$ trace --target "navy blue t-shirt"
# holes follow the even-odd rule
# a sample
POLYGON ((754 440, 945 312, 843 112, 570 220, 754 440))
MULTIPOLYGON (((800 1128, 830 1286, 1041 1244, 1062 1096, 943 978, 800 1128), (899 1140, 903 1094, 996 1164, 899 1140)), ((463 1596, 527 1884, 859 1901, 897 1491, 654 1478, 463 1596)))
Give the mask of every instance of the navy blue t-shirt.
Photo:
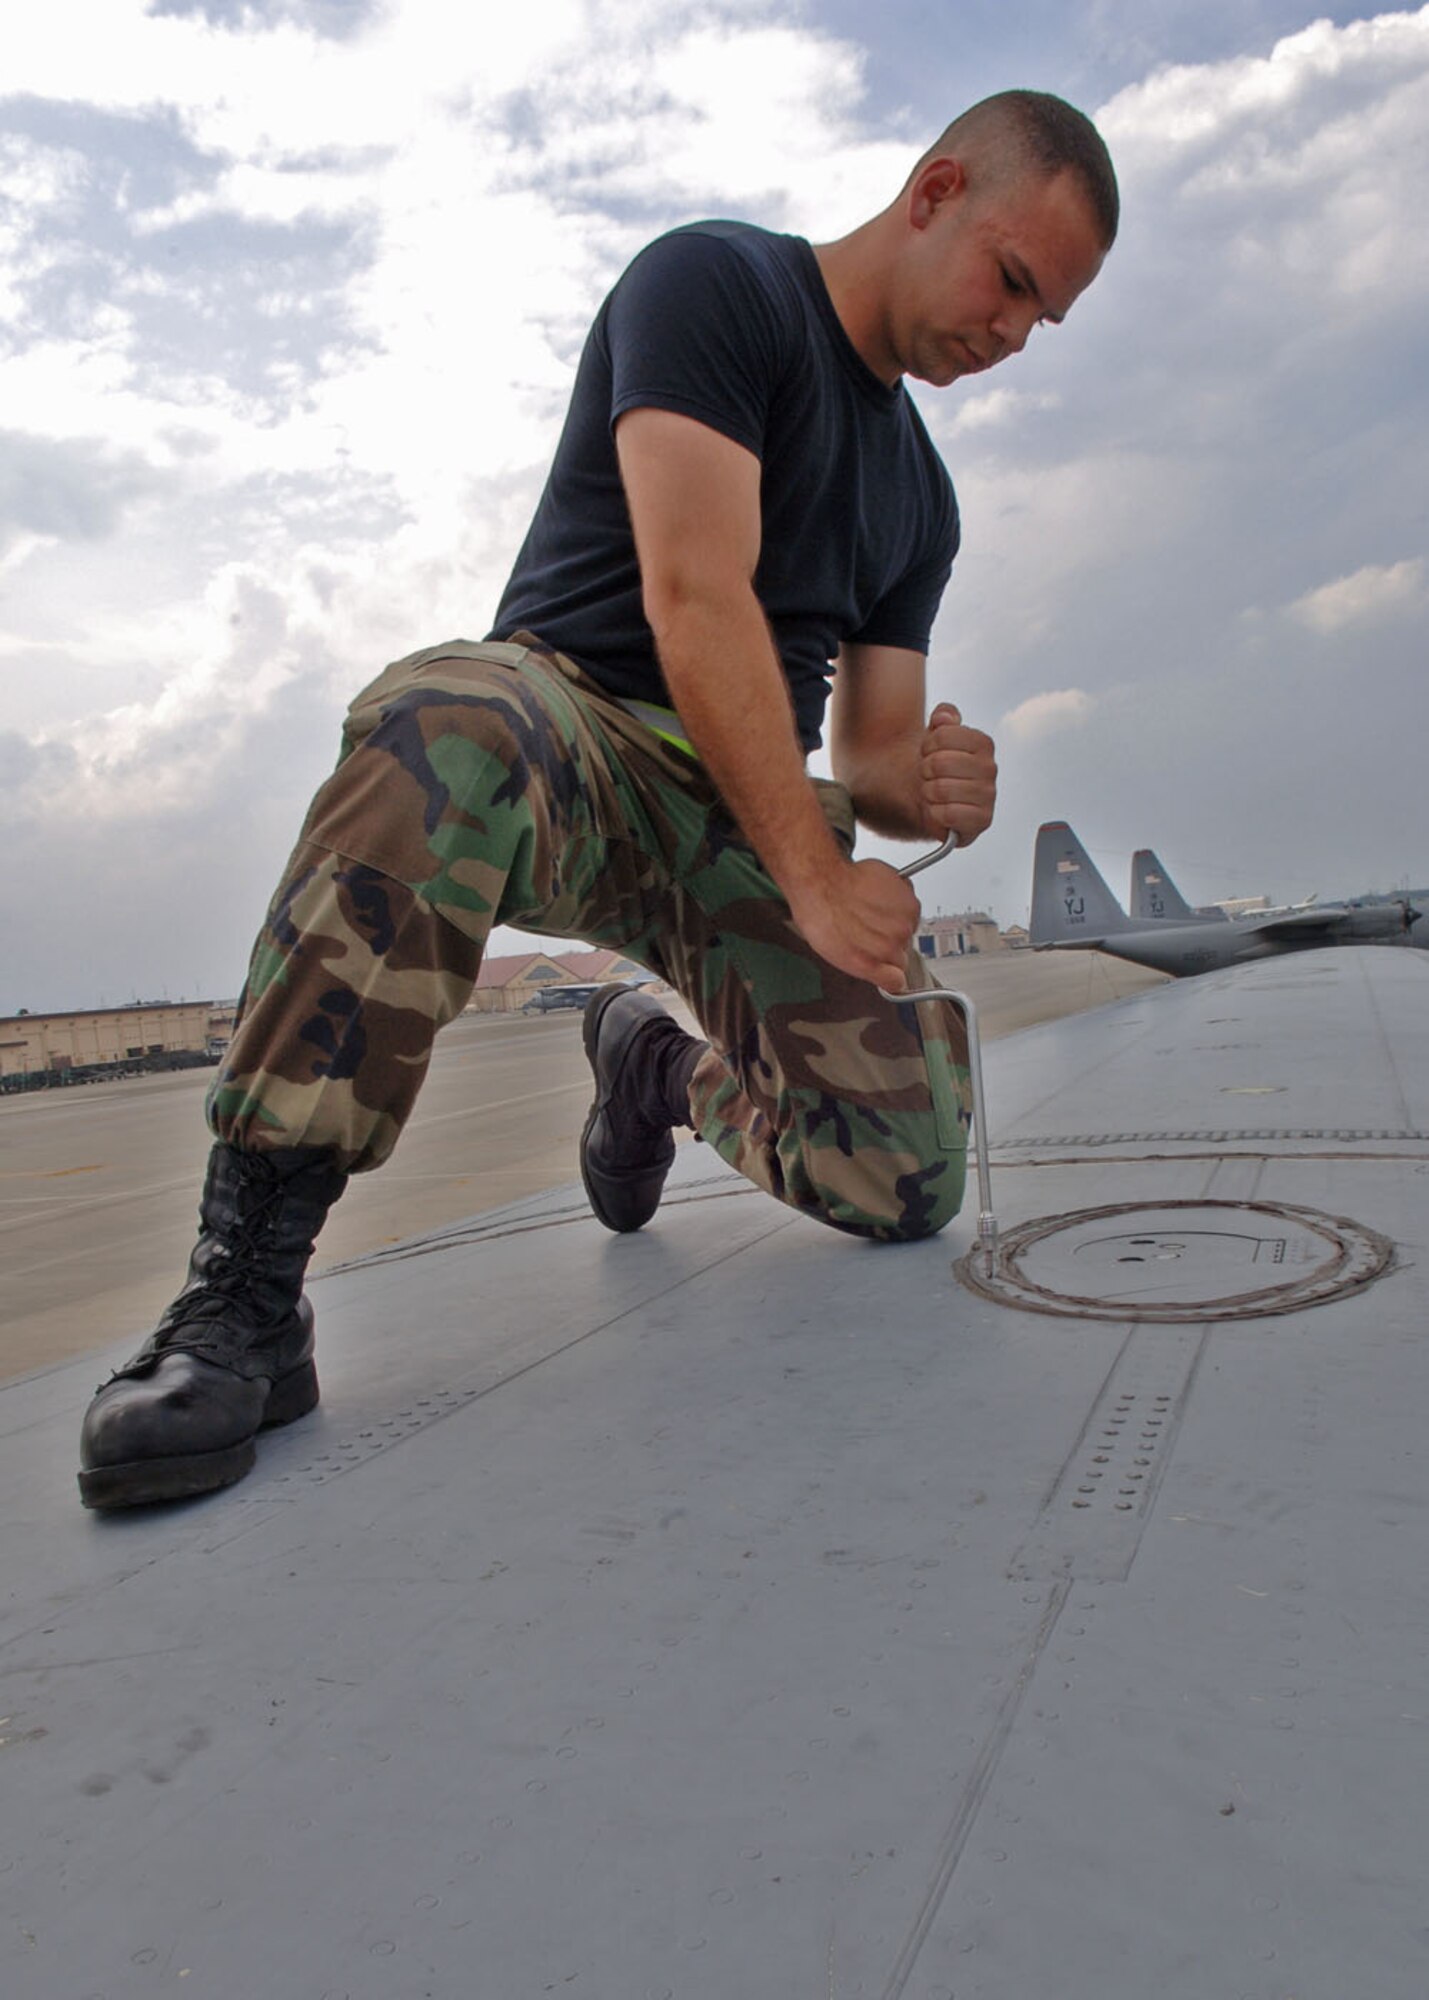
POLYGON ((753 452, 761 461, 762 547, 754 582, 787 673, 803 747, 818 745, 832 660, 845 640, 924 651, 959 540, 958 510, 950 478, 903 386, 883 384, 859 357, 841 326, 809 243, 735 222, 705 222, 675 230, 638 255, 603 305, 589 334, 551 474, 498 610, 493 639, 524 629, 574 658, 617 697, 671 704, 642 607, 639 569, 614 444, 615 421, 628 409, 657 407, 695 418, 753 452))

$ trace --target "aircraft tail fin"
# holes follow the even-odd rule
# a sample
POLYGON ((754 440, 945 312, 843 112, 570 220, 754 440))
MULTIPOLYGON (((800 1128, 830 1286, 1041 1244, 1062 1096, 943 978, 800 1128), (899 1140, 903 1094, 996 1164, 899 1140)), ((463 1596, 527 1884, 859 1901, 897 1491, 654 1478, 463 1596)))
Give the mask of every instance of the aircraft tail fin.
POLYGON ((1101 938, 1133 928, 1069 824, 1057 822, 1040 826, 1035 847, 1030 935, 1032 945, 1095 945, 1101 938))
POLYGON ((1196 913, 1187 903, 1154 852, 1143 848, 1135 853, 1132 861, 1130 915, 1134 922, 1198 921, 1196 913))

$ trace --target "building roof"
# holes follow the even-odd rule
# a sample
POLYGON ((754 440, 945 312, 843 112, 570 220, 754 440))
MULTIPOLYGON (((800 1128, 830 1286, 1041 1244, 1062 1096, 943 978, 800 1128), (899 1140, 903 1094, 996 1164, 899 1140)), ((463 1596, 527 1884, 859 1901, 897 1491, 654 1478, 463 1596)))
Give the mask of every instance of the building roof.
POLYGON ((595 982, 605 978, 617 965, 634 963, 612 949, 591 949, 561 953, 554 960, 580 982, 595 982))
POLYGON ((612 949, 587 949, 554 954, 540 951, 484 958, 475 984, 479 990, 506 988, 530 976, 535 967, 549 968, 553 973, 580 983, 594 983, 606 977, 618 966, 634 963, 612 949))
POLYGON ((506 987, 517 981, 538 963, 555 966, 558 971, 562 970, 558 961, 543 952, 532 952, 484 958, 477 976, 476 987, 480 990, 506 987))

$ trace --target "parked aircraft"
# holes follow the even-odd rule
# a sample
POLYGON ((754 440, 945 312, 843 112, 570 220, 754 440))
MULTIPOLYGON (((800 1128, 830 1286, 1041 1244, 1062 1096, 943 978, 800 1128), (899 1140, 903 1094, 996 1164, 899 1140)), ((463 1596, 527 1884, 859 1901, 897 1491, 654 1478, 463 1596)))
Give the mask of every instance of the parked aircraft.
POLYGON ((1196 974, 1279 953, 1342 944, 1402 942, 1420 913, 1408 903, 1327 906, 1234 921, 1201 918, 1133 923, 1121 908, 1069 825, 1058 821, 1039 828, 1034 860, 1031 941, 1034 948, 1095 949, 1178 976, 1196 974))
MULTIPOLYGON (((1353 907, 1380 908, 1390 906, 1402 908, 1411 907, 1420 912, 1429 904, 1429 887, 1412 889, 1401 895, 1391 896, 1372 894, 1354 898, 1353 907)), ((1399 942, 1422 949, 1429 949, 1429 926, 1425 926, 1424 932, 1420 932, 1411 927, 1399 942)))
POLYGON ((1130 915, 1134 923, 1187 923, 1232 921, 1262 923, 1271 918, 1295 914, 1315 907, 1319 899, 1315 893, 1291 905, 1250 907, 1215 905, 1203 908, 1190 907, 1154 851, 1143 849, 1133 855, 1131 881, 1130 915))
POLYGON ((1132 919, 1138 923, 1188 923, 1229 921, 1225 913, 1220 911, 1198 911, 1190 907, 1153 850, 1141 849, 1132 858, 1130 910, 1132 919))

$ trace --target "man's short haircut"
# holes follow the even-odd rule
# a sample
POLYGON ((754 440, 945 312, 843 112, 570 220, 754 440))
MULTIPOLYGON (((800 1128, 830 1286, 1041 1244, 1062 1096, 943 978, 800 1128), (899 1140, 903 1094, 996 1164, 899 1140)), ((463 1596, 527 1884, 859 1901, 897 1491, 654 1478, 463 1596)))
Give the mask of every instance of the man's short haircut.
POLYGON ((1114 243, 1119 221, 1119 192, 1109 151, 1090 118, 1054 94, 1015 88, 983 99, 953 121, 924 156, 924 161, 967 148, 983 155, 991 176, 1029 170, 1049 179, 1064 171, 1074 174, 1082 187, 1105 251, 1114 243))

